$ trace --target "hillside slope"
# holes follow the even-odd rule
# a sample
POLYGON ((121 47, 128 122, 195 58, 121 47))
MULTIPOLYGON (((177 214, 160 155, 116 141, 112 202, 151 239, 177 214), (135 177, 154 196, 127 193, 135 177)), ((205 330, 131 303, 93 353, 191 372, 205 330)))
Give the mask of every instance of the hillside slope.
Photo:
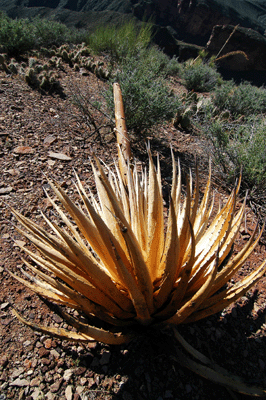
MULTIPOLYGON (((43 188, 50 190, 46 176, 54 177, 74 200, 76 193, 73 182, 73 167, 77 172, 81 180, 93 190, 93 184, 90 160, 94 153, 110 166, 116 154, 115 140, 110 128, 100 129, 101 141, 99 135, 90 131, 82 119, 82 115, 71 99, 71 91, 82 92, 97 101, 107 85, 90 72, 84 75, 64 63, 58 72, 58 77, 65 96, 45 95, 33 89, 19 76, 8 76, 4 71, 0 71, 0 165, 2 173, 0 184, 1 231, 0 274, 1 291, 0 298, 0 399, 19 399, 36 400, 44 397, 51 400, 86 400, 90 399, 111 400, 177 399, 182 400, 228 400, 227 389, 203 379, 178 364, 174 339, 168 332, 149 332, 139 340, 127 345, 114 347, 92 342, 85 346, 39 335, 20 323, 12 314, 10 304, 14 304, 23 315, 35 322, 44 321, 55 327, 65 327, 64 322, 37 296, 17 282, 8 274, 7 269, 16 273, 18 268, 22 266, 21 253, 14 241, 21 238, 10 223, 12 219, 9 205, 38 221, 41 209, 47 215, 53 215, 50 204, 44 194, 43 188)), ((265 310, 266 304, 265 277, 259 284, 236 304, 228 308, 224 312, 188 326, 180 327, 180 332, 191 345, 234 374, 238 374, 247 382, 265 387, 265 310)), ((155 128, 156 136, 151 137, 151 150, 160 154, 164 193, 169 193, 169 183, 171 179, 171 145, 176 156, 180 158, 182 169, 195 168, 195 155, 199 161, 201 194, 208 175, 208 158, 205 142, 195 135, 178 130, 171 124, 163 124, 155 128)), ((236 244, 235 252, 246 243, 254 227, 256 218, 250 209, 245 221, 250 230, 243 226, 236 244)), ((249 271, 265 257, 265 245, 260 243, 257 251, 234 278, 235 281, 249 271)), ((147 162, 144 140, 139 140, 132 149, 139 162, 147 162)), ((215 196, 215 207, 226 198, 226 192, 216 183, 215 188, 220 194, 215 196)), ((185 90, 177 80, 173 89, 180 91, 185 90)), ((95 114, 97 127, 105 123, 95 114)), ((246 396, 231 394, 232 398, 244 400, 246 396)), ((40 62, 48 62, 44 57, 40 62)))

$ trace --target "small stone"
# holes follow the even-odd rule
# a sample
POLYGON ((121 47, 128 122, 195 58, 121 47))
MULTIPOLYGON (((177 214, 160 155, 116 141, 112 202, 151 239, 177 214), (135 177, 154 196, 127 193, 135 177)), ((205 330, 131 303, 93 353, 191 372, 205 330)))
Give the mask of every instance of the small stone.
POLYGON ((1 365, 4 369, 8 364, 8 357, 7 356, 3 356, 0 360, 0 367, 1 365))
POLYGON ((59 315, 55 314, 54 313, 53 317, 52 317, 55 322, 60 324, 60 322, 61 324, 63 320, 59 315))
POLYGON ((86 383, 87 381, 87 378, 83 377, 81 377, 80 379, 80 383, 83 387, 86 383))
POLYGON ((15 379, 12 383, 11 381, 10 386, 16 386, 20 387, 29 386, 30 384, 30 382, 26 379, 22 379, 19 378, 15 379))
POLYGON ((39 387, 41 382, 41 379, 38 377, 33 378, 30 382, 30 386, 33 387, 39 387))
POLYGON ((185 388, 187 393, 190 393, 192 390, 192 388, 190 384, 186 384, 185 388))
POLYGON ((63 379, 67 382, 70 380, 73 375, 73 371, 72 369, 68 369, 64 371, 63 379))
POLYGON ((13 189, 13 187, 9 186, 8 187, 4 187, 0 188, 0 195, 2 195, 10 193, 13 189))
POLYGON ((7 389, 9 385, 8 382, 4 382, 0 387, 1 390, 3 390, 7 389))
POLYGON ((6 173, 7 171, 10 175, 15 176, 19 174, 19 170, 17 169, 12 168, 12 169, 7 170, 6 173))
POLYGON ((59 389, 62 383, 63 379, 61 378, 50 386, 50 392, 54 393, 58 392, 59 389))
POLYGON ((60 356, 60 354, 54 349, 53 348, 50 352, 50 353, 54 358, 58 359, 60 356))
POLYGON ((100 361, 99 361, 101 365, 104 365, 109 363, 111 354, 110 352, 104 352, 101 357, 100 361))
POLYGON ((91 349, 95 349, 97 346, 97 342, 89 342, 87 345, 87 347, 91 349))
POLYGON ((54 160, 49 160, 51 159, 47 160, 48 167, 49 166, 51 167, 55 165, 56 161, 54 160))
POLYGON ((33 148, 32 148, 28 146, 19 146, 15 148, 14 151, 17 154, 30 154, 34 152, 33 148))
POLYGON ((53 339, 49 338, 44 341, 44 345, 46 349, 50 349, 52 346, 52 340, 53 339))
POLYGON ((80 395, 84 390, 85 388, 82 386, 78 385, 76 388, 76 394, 80 395))
POLYGON ((7 302, 3 303, 2 303, 0 307, 1 309, 2 310, 8 307, 9 305, 9 303, 7 302))
POLYGON ((66 400, 72 400, 73 396, 72 387, 73 386, 69 385, 66 387, 65 394, 66 400))
POLYGON ((24 373, 25 369, 22 367, 19 368, 14 370, 13 371, 11 375, 11 379, 17 378, 19 376, 24 373))
POLYGON ((28 377, 29 376, 33 374, 34 372, 32 369, 28 371, 27 372, 28 377))
POLYGON ((44 347, 40 347, 42 348, 39 348, 39 356, 42 357, 49 355, 50 352, 46 349, 44 347))
POLYGON ((56 137, 50 135, 48 136, 44 139, 44 143, 43 141, 44 146, 49 146, 57 140, 56 137))
POLYGON ((65 161, 69 161, 73 159, 72 158, 63 153, 61 153, 49 152, 48 155, 51 158, 57 159, 65 161))
POLYGON ((51 359, 46 358, 42 358, 41 362, 43 363, 41 364, 48 365, 49 365, 51 361, 49 360, 51 359))
POLYGON ((23 344, 24 347, 26 347, 30 345, 31 343, 31 341, 30 340, 26 340, 23 344))
POLYGON ((83 374, 86 370, 86 368, 84 367, 77 367, 74 372, 76 376, 77 375, 78 376, 83 374))
POLYGON ((49 400, 55 400, 55 398, 56 398, 54 394, 50 391, 51 392, 48 392, 45 396, 46 399, 49 400))
POLYGON ((37 400, 42 398, 42 396, 44 396, 42 391, 38 388, 37 389, 36 388, 32 394, 31 392, 31 396, 33 400, 37 400))

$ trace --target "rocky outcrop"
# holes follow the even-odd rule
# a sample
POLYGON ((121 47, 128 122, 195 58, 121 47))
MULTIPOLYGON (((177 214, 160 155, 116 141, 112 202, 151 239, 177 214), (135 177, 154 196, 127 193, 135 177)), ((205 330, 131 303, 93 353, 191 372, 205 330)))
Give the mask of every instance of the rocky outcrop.
POLYGON ((179 39, 195 43, 201 45, 205 45, 215 25, 235 25, 239 24, 245 27, 256 29, 262 33, 266 28, 266 7, 262 0, 237 1, 231 0, 180 0, 176 1, 172 0, 155 0, 151 1, 141 0, 137 2, 130 0, 134 3, 133 8, 133 12, 140 20, 144 17, 153 19, 157 24, 166 26, 169 25, 176 31, 179 39), (262 3, 258 14, 258 3, 262 3))
POLYGON ((217 55, 222 48, 222 52, 218 55, 218 62, 220 67, 231 70, 239 71, 260 70, 266 70, 266 38, 254 30, 238 27, 236 28, 229 25, 223 26, 219 25, 214 27, 206 48, 210 54, 217 55))
POLYGON ((58 8, 63 8, 68 9, 74 11, 82 12, 91 11, 103 11, 108 10, 124 13, 131 12, 131 4, 130 0, 10 0, 9 4, 13 4, 13 7, 42 7, 55 9, 58 8))

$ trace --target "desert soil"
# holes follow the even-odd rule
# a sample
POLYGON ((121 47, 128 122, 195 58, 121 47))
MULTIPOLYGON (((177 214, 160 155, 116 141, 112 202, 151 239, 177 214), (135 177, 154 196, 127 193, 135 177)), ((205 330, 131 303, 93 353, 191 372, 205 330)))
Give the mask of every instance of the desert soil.
MULTIPOLYGON (((199 399, 203 400, 247 399, 245 395, 233 392, 223 386, 212 383, 178 364, 176 352, 177 343, 169 329, 163 332, 148 331, 137 340, 120 347, 116 347, 95 343, 84 345, 63 341, 40 334, 21 324, 12 314, 12 304, 27 318, 57 327, 65 326, 64 322, 41 299, 11 277, 7 270, 15 272, 23 265, 22 254, 13 239, 19 240, 26 245, 26 241, 14 229, 15 220, 10 211, 10 205, 35 221, 40 221, 40 210, 52 216, 52 210, 42 188, 49 188, 45 175, 55 178, 74 199, 76 195, 73 182, 73 168, 77 171, 82 181, 94 188, 89 159, 94 153, 109 165, 116 156, 115 138, 110 127, 101 127, 100 134, 92 132, 83 121, 81 111, 71 102, 71 91, 79 90, 90 95, 93 101, 98 99, 107 86, 92 73, 84 75, 66 65, 59 73, 59 79, 64 92, 64 97, 54 94, 43 94, 31 87, 19 76, 8 76, 4 71, 0 71, 0 205, 1 227, 0 276, 0 400, 11 399, 45 399, 52 400, 121 399, 126 400, 199 399)), ((230 373, 240 376, 245 383, 266 388, 266 320, 266 280, 264 276, 259 283, 240 300, 220 313, 196 323, 179 327, 179 331, 191 345, 230 373)), ((169 124, 156 127, 150 139, 153 152, 160 154, 165 193, 169 184, 171 173, 170 145, 172 144, 176 157, 180 157, 183 171, 195 170, 195 156, 198 160, 202 191, 208 175, 208 157, 207 144, 192 131, 180 131, 169 124)), ((231 282, 236 282, 260 264, 265 257, 265 243, 263 237, 255 251, 231 282)), ((257 217, 249 208, 235 247, 235 253, 246 243, 255 226, 257 217)), ((216 202, 226 199, 228 192, 214 171, 213 187, 217 193, 216 202)), ((144 138, 132 143, 133 154, 143 163, 146 159, 144 138)), ((99 127, 110 122, 95 112, 94 117, 99 127)), ((175 89, 181 89, 178 82, 175 89)))

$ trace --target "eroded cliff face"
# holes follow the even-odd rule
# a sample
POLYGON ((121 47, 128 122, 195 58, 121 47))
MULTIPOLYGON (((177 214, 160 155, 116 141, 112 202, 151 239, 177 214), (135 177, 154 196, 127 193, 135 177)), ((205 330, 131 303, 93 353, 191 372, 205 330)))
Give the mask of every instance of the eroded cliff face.
MULTIPOLYGON (((58 8, 63 8, 78 12, 95 11, 104 11, 108 10, 117 12, 126 13, 131 12, 132 5, 130 0, 10 0, 9 4, 13 4, 14 7, 42 7, 55 9, 58 8)), ((1 9, 1 3, 0 6, 1 9)))
POLYGON ((220 66, 227 69, 238 71, 243 71, 256 70, 261 71, 266 70, 266 38, 259 33, 251 29, 244 28, 227 25, 218 25, 213 28, 212 33, 206 47, 210 54, 217 54, 218 49, 223 49, 219 55, 220 60, 218 61, 220 66))
POLYGON ((141 19, 145 17, 153 19, 156 24, 170 26, 176 31, 177 38, 187 41, 191 41, 200 45, 205 45, 211 34, 213 26, 218 25, 230 24, 238 23, 233 19, 222 14, 219 9, 214 7, 214 3, 208 0, 201 1, 199 0, 159 0, 149 1, 141 0, 134 5, 133 10, 134 15, 141 19))

